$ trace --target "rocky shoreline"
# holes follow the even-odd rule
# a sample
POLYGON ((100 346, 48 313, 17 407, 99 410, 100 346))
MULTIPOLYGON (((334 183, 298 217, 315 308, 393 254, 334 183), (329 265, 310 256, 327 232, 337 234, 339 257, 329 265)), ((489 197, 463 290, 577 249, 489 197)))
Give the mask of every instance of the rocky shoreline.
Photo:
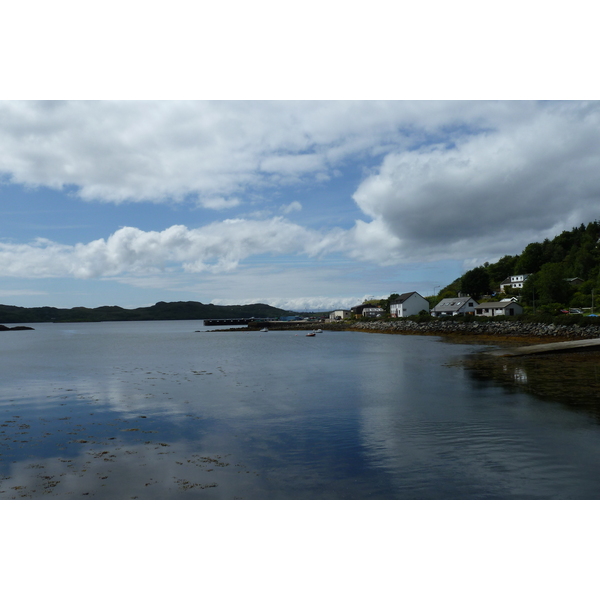
POLYGON ((351 325, 351 329, 381 332, 426 335, 458 335, 502 337, 550 338, 559 339, 588 339, 600 337, 600 326, 559 325, 538 323, 527 323, 516 321, 484 322, 469 322, 440 320, 418 323, 408 320, 393 322, 358 322, 351 325))
MULTIPOLYGON (((323 323, 316 324, 296 323, 271 323, 267 325, 270 330, 310 330, 318 328, 330 331, 359 331, 377 333, 416 335, 455 336, 472 336, 481 339, 530 341, 534 340, 547 341, 549 337, 556 341, 600 338, 600 325, 559 325, 539 323, 529 323, 518 321, 469 321, 465 322, 455 320, 439 319, 418 323, 409 319, 399 319, 391 321, 367 321, 323 323)), ((250 328, 245 331, 257 329, 250 328)))

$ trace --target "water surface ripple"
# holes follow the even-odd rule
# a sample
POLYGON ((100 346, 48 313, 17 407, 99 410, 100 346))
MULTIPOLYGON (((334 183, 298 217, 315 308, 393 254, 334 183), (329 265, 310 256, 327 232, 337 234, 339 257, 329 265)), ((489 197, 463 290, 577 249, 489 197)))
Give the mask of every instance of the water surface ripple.
POLYGON ((128 323, 33 324, 35 331, 0 333, 0 499, 455 499, 600 498, 600 433, 595 355, 566 366, 565 358, 546 357, 544 362, 483 359, 483 346, 447 343, 440 338, 326 331, 312 338, 289 331, 219 333, 206 331, 200 321, 128 323), (563 384, 569 393, 553 394, 563 384))

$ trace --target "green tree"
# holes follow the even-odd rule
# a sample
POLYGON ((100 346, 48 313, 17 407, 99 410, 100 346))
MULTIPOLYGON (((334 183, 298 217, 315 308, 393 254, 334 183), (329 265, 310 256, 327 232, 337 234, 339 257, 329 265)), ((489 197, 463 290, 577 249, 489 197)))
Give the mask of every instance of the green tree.
POLYGON ((383 308, 388 314, 390 311, 390 306, 393 300, 397 299, 400 295, 397 293, 392 293, 387 299, 383 300, 380 304, 381 308, 383 308))
POLYGON ((489 293, 490 289, 490 278, 485 266, 480 266, 466 272, 461 279, 461 291, 475 298, 478 298, 483 295, 489 293))
POLYGON ((542 244, 536 242, 528 245, 518 259, 515 268, 516 274, 525 274, 538 272, 544 262, 544 248, 542 244))
POLYGON ((570 300, 574 293, 574 289, 565 279, 565 272, 563 264, 551 263, 547 263, 541 268, 534 281, 536 297, 536 302, 540 305, 558 303, 564 306, 568 305, 570 300))
POLYGON ((515 274, 515 267, 519 256, 514 256, 506 255, 496 262, 487 266, 487 271, 489 275, 491 282, 495 284, 496 287, 509 276, 515 274))

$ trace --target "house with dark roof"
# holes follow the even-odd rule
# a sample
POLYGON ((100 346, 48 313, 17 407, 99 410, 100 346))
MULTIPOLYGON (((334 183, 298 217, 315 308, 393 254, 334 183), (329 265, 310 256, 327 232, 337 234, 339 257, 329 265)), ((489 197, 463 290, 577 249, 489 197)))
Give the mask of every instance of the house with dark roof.
POLYGON ((362 316, 366 318, 378 318, 383 316, 385 312, 383 308, 376 306, 369 306, 362 309, 362 316))
POLYGON ((356 318, 362 317, 363 315, 363 311, 366 309, 370 308, 374 308, 376 306, 373 304, 368 303, 364 303, 359 305, 351 307, 351 314, 356 318))
POLYGON ((390 316, 398 318, 419 314, 422 310, 429 311, 429 302, 417 292, 408 292, 410 293, 405 293, 390 301, 390 316))
POLYGON ((461 314, 474 314, 476 309, 479 305, 477 301, 470 297, 460 297, 456 298, 446 298, 440 301, 431 311, 431 315, 435 317, 444 316, 451 316, 461 314))
POLYGON ((575 278, 566 278, 565 281, 566 281, 572 285, 572 286, 577 287, 583 284, 584 282, 583 278, 577 277, 573 277, 575 278))

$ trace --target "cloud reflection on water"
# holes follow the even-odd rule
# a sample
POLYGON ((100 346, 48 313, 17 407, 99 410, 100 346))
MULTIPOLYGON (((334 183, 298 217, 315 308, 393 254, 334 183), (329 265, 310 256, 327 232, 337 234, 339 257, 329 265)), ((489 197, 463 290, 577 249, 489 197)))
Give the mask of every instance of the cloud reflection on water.
MULTIPOLYGON (((540 401, 525 390, 544 375, 526 362, 482 362, 476 346, 443 343, 434 337, 373 335, 364 333, 323 333, 312 339, 289 332, 213 334, 171 333, 172 324, 76 324, 82 334, 61 347, 60 329, 49 328, 30 352, 30 364, 11 358, 0 365, 4 385, 0 392, 0 477, 0 497, 191 498, 481 498, 596 497, 599 493, 594 455, 598 444, 598 428, 580 415, 540 401)), ((580 373, 561 363, 571 379, 580 373)))

